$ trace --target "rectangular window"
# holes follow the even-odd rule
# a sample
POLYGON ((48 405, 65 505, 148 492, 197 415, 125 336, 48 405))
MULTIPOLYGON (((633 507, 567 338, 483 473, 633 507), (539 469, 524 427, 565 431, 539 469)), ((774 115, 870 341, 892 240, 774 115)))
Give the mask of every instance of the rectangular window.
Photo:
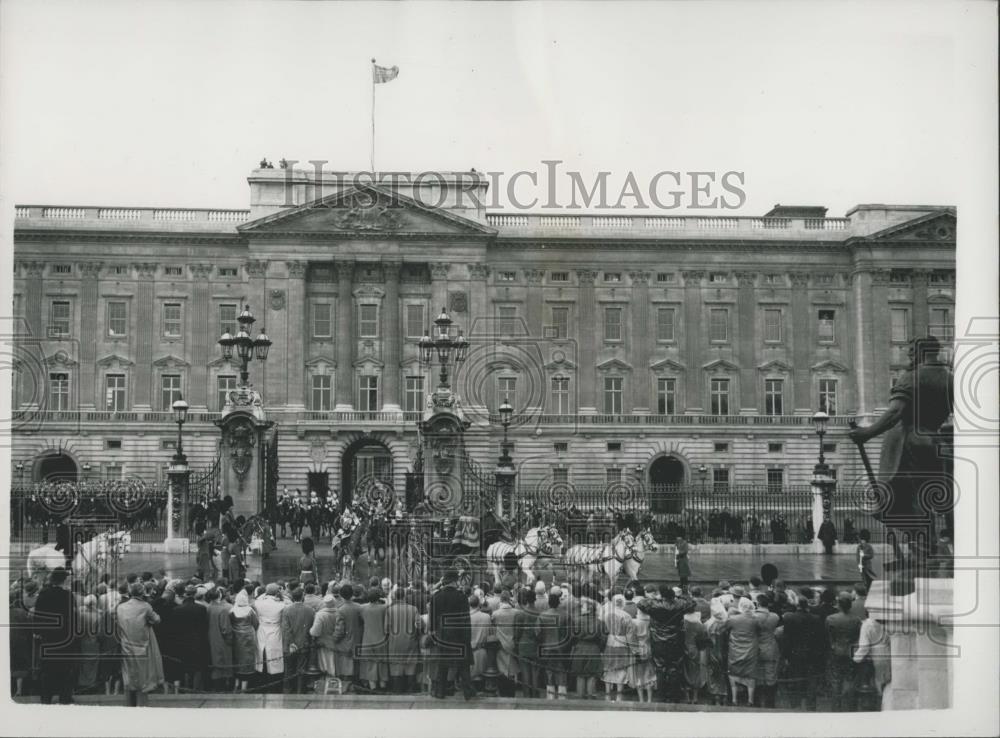
POLYGON ((617 272, 605 272, 603 276, 604 282, 615 283, 620 283, 622 279, 621 273, 617 272))
POLYGON ((165 276, 183 276, 183 268, 178 266, 166 266, 165 269, 165 276))
POLYGON ((236 267, 220 267, 218 270, 219 276, 223 278, 234 278, 238 275, 238 271, 236 267))
POLYGON ((110 412, 123 412, 127 409, 126 404, 126 378, 124 374, 108 374, 105 378, 105 409, 110 412))
POLYGON ((504 282, 515 282, 517 277, 517 271, 501 271, 497 273, 497 281, 504 282))
POLYGON ((710 320, 709 333, 711 342, 726 342, 729 340, 728 329, 728 322, 729 312, 727 308, 712 308, 710 311, 710 320))
POLYGON ((610 485, 616 483, 621 482, 622 478, 622 469, 618 467, 608 467, 606 470, 606 483, 610 485))
POLYGON ((564 453, 568 451, 568 442, 555 442, 553 445, 554 451, 557 453, 564 453))
POLYGON ((768 453, 783 453, 783 443, 768 443, 768 453))
POLYGON ((783 379, 765 379, 765 415, 774 416, 778 416, 783 415, 783 379))
POLYGON ((559 271, 561 272, 551 272, 550 274, 549 281, 553 283, 569 283, 569 272, 559 271))
POLYGON ((311 407, 313 411, 330 411, 332 408, 332 377, 329 375, 312 375, 311 399, 312 397, 311 407))
POLYGON ((833 379, 819 379, 819 409, 825 412, 830 416, 836 415, 837 407, 837 380, 833 379))
POLYGON ((659 283, 672 283, 675 281, 675 277, 674 273, 657 273, 656 281, 659 283))
POLYGON ((553 402, 552 409, 555 414, 562 415, 566 415, 570 414, 569 389, 569 378, 565 377, 553 377, 551 381, 553 402))
POLYGON ((674 329, 675 322, 674 319, 674 308, 658 308, 657 313, 657 341, 671 342, 675 340, 674 329))
POLYGON ((418 412, 423 410, 425 402, 424 385, 424 376, 405 376, 404 399, 404 411, 409 412, 418 412))
POLYGON ((496 407, 499 408, 505 401, 513 407, 517 409, 516 394, 516 386, 517 380, 513 377, 499 377, 497 381, 497 402, 496 407))
POLYGON ((107 439, 105 443, 105 448, 108 450, 118 450, 122 449, 122 439, 107 439))
POLYGON ((604 341, 622 341, 622 308, 610 307, 604 309, 604 341))
POLYGON ((713 378, 711 381, 710 393, 711 392, 710 402, 712 415, 730 415, 730 380, 727 378, 713 378))
POLYGON ((729 492, 730 477, 730 473, 728 468, 713 468, 713 492, 723 494, 729 492))
POLYGON ((378 377, 375 375, 362 375, 359 379, 359 410, 363 412, 375 412, 379 410, 378 393, 378 377))
POLYGON ((823 443, 823 450, 824 454, 833 454, 837 452, 837 443, 823 443))
POLYGON ((178 400, 182 399, 181 386, 181 376, 174 374, 165 374, 161 376, 161 399, 160 410, 165 411, 171 411, 173 403, 178 400))
POLYGON ((818 316, 818 341, 830 343, 835 341, 835 311, 830 309, 823 309, 818 311, 817 318, 818 316))
POLYGON ((891 342, 895 343, 906 343, 909 339, 909 310, 904 308, 892 308, 890 312, 891 342))
POLYGON ((180 303, 164 303, 163 308, 163 336, 171 338, 179 338, 182 334, 182 307, 180 303))
POLYGON ((124 337, 127 333, 127 304, 123 301, 108 301, 107 328, 109 337, 124 337))
POLYGON ((120 265, 112 267, 113 274, 117 276, 123 276, 129 274, 129 269, 127 266, 120 265))
POLYGON ((497 310, 498 318, 498 326, 500 334, 506 336, 514 335, 517 316, 517 308, 514 306, 499 306, 497 310))
POLYGON ((712 272, 710 278, 710 282, 718 284, 719 283, 725 283, 728 281, 728 277, 727 273, 719 272, 712 272))
POLYGON ((552 470, 553 484, 563 484, 568 483, 568 469, 564 467, 554 467, 552 470))
POLYGON ((238 306, 235 304, 219 304, 219 315, 220 335, 228 332, 231 336, 235 336, 239 330, 237 318, 238 314, 238 306))
POLYGON ((424 324, 424 306, 419 304, 408 304, 406 307, 406 337, 421 339, 427 329, 424 324))
POLYGON ((769 491, 778 492, 782 490, 784 483, 784 468, 767 468, 766 471, 767 486, 769 491))
POLYGON ((361 305, 359 311, 359 337, 364 338, 374 338, 378 337, 378 305, 361 305))
POLYGON ((948 274, 944 272, 932 272, 929 277, 929 284, 946 284, 950 283, 950 278, 948 274))
POLYGON ((216 394, 217 405, 216 409, 221 412, 225 406, 229 392, 237 388, 237 377, 233 375, 222 375, 217 377, 217 396, 216 394))
POLYGON ((52 267, 52 273, 60 275, 68 275, 72 274, 72 265, 68 264, 54 264, 52 267))
POLYGON ((71 301, 66 300, 56 300, 51 302, 50 307, 49 337, 60 337, 70 335, 72 319, 71 301))
POLYGON ((49 396, 48 409, 58 411, 68 411, 70 404, 70 394, 69 377, 68 373, 58 372, 49 374, 49 396))
POLYGON ((730 448, 728 442, 715 442, 714 445, 714 451, 718 453, 728 453, 730 448))
POLYGON ((622 448, 622 442, 607 442, 606 447, 607 451, 612 453, 617 452, 621 452, 622 448))
POLYGON ((551 310, 552 317, 553 335, 554 338, 565 338, 568 336, 569 310, 567 307, 553 307, 551 310))
POLYGON ((604 414, 619 414, 623 412, 623 379, 620 377, 604 377, 604 414))
POLYGON ((764 341, 770 343, 778 343, 782 341, 781 309, 764 309, 764 341))
POLYGON ((332 337, 333 318, 333 307, 332 303, 326 302, 318 302, 313 304, 313 337, 318 338, 328 338, 332 337))
POLYGON ((676 414, 676 380, 673 378, 657 378, 656 382, 657 396, 657 413, 663 415, 672 415, 676 414))
POLYGON ((954 335, 954 330, 952 321, 950 308, 943 308, 935 307, 930 309, 928 330, 929 334, 937 338, 942 342, 952 342, 954 335))

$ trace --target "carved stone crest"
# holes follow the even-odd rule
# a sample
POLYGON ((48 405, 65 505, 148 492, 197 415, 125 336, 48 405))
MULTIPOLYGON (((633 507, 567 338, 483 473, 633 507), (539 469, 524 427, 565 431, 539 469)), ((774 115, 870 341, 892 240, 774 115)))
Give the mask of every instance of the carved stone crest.
POLYGON ((444 475, 450 474, 454 467, 455 448, 452 442, 442 439, 437 439, 432 442, 432 451, 435 471, 439 474, 444 475))
POLYGON ((379 203, 370 198, 362 198, 358 197, 346 203, 347 209, 339 211, 335 219, 335 225, 339 228, 346 230, 394 230, 400 227, 401 221, 401 210, 383 203, 379 203))
POLYGON ((452 313, 465 313, 468 309, 468 298, 467 293, 458 291, 449 292, 449 308, 452 313))
POLYGON ((271 292, 271 308, 276 311, 280 311, 284 309, 285 305, 285 290, 273 289, 271 292))
POLYGON ((245 480, 246 476, 252 466, 254 450, 256 443, 255 430, 251 422, 244 420, 233 424, 230 429, 228 442, 233 469, 239 480, 241 490, 245 480))
POLYGON ((310 447, 310 458, 314 463, 319 464, 325 460, 327 455, 327 446, 324 440, 316 438, 312 441, 310 447))

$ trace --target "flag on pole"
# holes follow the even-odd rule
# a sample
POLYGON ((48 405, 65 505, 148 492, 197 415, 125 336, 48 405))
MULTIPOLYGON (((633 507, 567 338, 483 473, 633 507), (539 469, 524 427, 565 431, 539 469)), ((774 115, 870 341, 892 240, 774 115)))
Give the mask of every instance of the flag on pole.
POLYGON ((387 83, 395 79, 398 75, 399 71, 398 66, 386 67, 381 67, 373 63, 373 83, 378 84, 387 83))

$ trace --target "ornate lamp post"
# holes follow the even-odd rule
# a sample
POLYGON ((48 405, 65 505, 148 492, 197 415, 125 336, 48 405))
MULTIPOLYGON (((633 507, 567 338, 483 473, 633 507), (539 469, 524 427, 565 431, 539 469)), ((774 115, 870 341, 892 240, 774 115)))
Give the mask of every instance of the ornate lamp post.
POLYGON ((186 422, 189 406, 183 399, 179 399, 172 404, 173 419, 178 428, 178 433, 175 451, 168 472, 167 521, 168 519, 167 540, 174 540, 174 521, 173 516, 175 495, 180 494, 181 513, 178 533, 183 538, 187 530, 187 491, 189 470, 186 457, 183 451, 182 434, 182 426, 186 422))
POLYGON ((228 360, 232 358, 234 349, 240 361, 240 386, 244 388, 248 386, 249 374, 248 364, 255 358, 259 361, 266 361, 272 342, 262 330, 255 339, 251 335, 252 326, 256 321, 247 303, 237 319, 241 329, 234 336, 227 332, 223 333, 218 342, 221 348, 223 358, 228 360))
POLYGON ((510 455, 511 445, 508 438, 508 430, 512 420, 513 408, 509 402, 509 398, 505 398, 499 407, 498 412, 503 430, 503 439, 501 445, 501 451, 495 471, 495 477, 497 484, 497 504, 496 514, 501 519, 512 512, 512 505, 513 491, 516 475, 516 470, 510 455))
POLYGON ((24 466, 23 462, 19 461, 15 464, 15 468, 18 474, 19 485, 23 490, 23 484, 24 466))
POLYGON ((440 366, 439 385, 435 394, 445 391, 450 391, 448 375, 448 366, 453 354, 456 367, 464 361, 467 355, 469 343, 460 330, 454 335, 455 327, 445 308, 435 320, 435 329, 432 336, 430 331, 423 336, 418 343, 421 359, 426 364, 432 364, 436 352, 440 366))
POLYGON ((824 548, 819 536, 819 531, 822 523, 830 520, 832 501, 832 496, 836 483, 832 476, 831 468, 825 463, 823 447, 823 442, 830 416, 823 410, 819 410, 812 416, 812 422, 816 433, 819 439, 819 453, 818 462, 815 466, 812 480, 813 504, 814 550, 820 553, 824 548))
POLYGON ((702 496, 706 494, 706 485, 708 473, 709 470, 705 464, 700 464, 697 470, 699 476, 701 487, 702 496))

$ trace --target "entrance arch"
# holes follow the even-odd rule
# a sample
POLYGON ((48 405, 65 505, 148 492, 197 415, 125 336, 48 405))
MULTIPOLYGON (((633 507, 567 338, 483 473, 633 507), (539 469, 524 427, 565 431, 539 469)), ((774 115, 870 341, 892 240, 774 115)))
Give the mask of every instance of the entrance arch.
POLYGON ((658 457, 649 467, 649 479, 652 493, 651 508, 654 513, 680 513, 683 507, 682 486, 686 480, 686 467, 680 459, 672 455, 658 457))
POLYGON ((33 475, 35 479, 44 482, 54 482, 61 481, 74 483, 78 481, 79 469, 74 458, 68 454, 60 452, 52 452, 39 457, 36 461, 33 475))
POLYGON ((361 438, 346 446, 341 458, 341 502, 348 506, 353 500, 354 488, 357 482, 367 477, 372 477, 393 486, 393 459, 389 448, 381 441, 374 438, 361 438))

